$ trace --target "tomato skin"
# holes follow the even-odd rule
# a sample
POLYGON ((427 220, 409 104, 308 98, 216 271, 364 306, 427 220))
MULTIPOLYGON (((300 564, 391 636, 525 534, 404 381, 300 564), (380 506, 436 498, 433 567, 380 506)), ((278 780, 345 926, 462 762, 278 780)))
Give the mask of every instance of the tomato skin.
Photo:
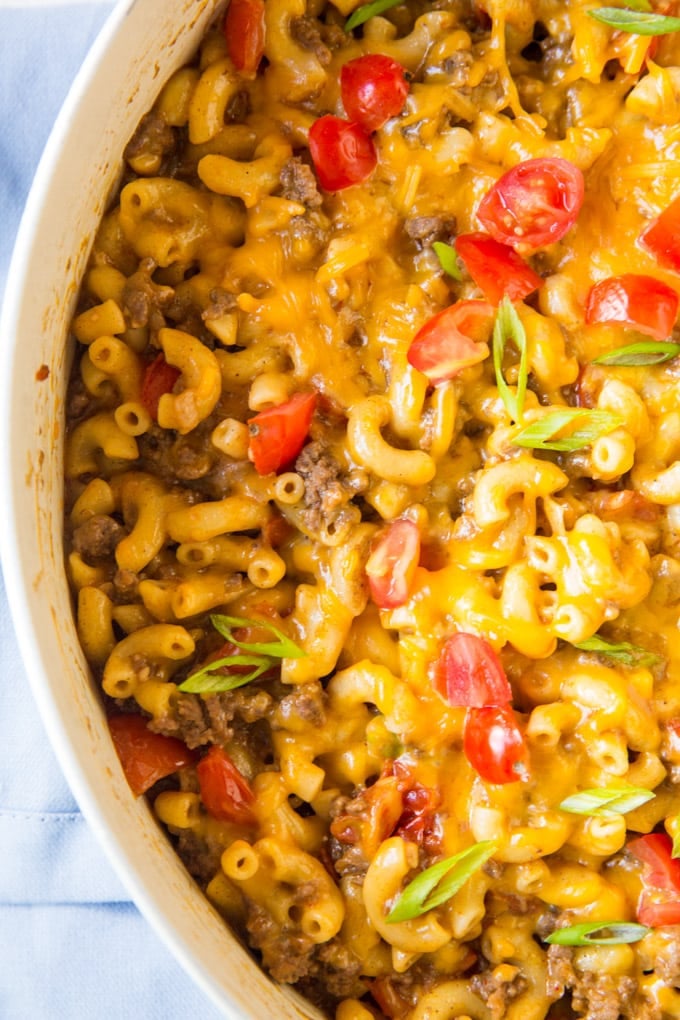
POLYGON ((237 70, 247 75, 253 74, 257 71, 263 55, 265 42, 265 9, 264 0, 231 0, 225 17, 224 30, 229 57, 237 70))
POLYGON ((455 249, 473 280, 482 291, 486 299, 493 304, 498 304, 505 294, 513 302, 522 300, 542 285, 543 280, 517 253, 513 248, 494 239, 487 234, 477 232, 457 236, 454 245, 455 249))
POLYGON ((660 264, 680 273, 680 194, 642 231, 638 239, 641 246, 656 258, 660 264))
POLYGON ((155 359, 147 365, 143 375, 140 397, 141 402, 154 420, 157 421, 158 415, 158 407, 161 396, 172 391, 181 374, 180 370, 166 361, 163 353, 159 353, 155 359))
POLYGON ((372 173, 377 163, 377 155, 372 139, 360 125, 329 114, 318 118, 312 125, 309 131, 309 149, 319 181, 323 189, 330 192, 335 192, 365 181, 372 173))
POLYGON ((420 556, 420 533, 416 524, 408 519, 398 519, 389 524, 379 532, 372 545, 370 554, 365 567, 371 598, 380 609, 390 609, 403 605, 408 599, 411 587, 420 556))
POLYGON ((609 322, 630 326, 659 340, 665 340, 671 333, 677 319, 679 300, 677 292, 661 281, 649 276, 631 273, 605 279, 592 286, 587 298, 585 318, 587 324, 609 322))
POLYGON ((450 636, 445 643, 434 670, 434 687, 451 706, 474 708, 508 705, 512 700, 512 690, 498 655, 488 642, 474 634, 463 632, 457 632, 450 636))
POLYGON ((264 410, 248 420, 250 435, 248 457, 253 463, 259 475, 263 475, 278 471, 292 462, 300 451, 307 437, 316 402, 316 393, 297 393, 286 402, 264 410))
POLYGON ((244 825, 254 825, 256 820, 252 806, 256 798, 250 786, 227 753, 217 745, 213 745, 198 763, 196 769, 202 801, 209 814, 216 819, 244 825))
POLYGON ((540 248, 558 241, 575 223, 584 198, 584 181, 582 172, 566 159, 545 157, 521 162, 501 176, 481 200, 477 212, 478 218, 486 230, 495 240, 515 248, 519 246, 529 250, 540 248))
POLYGON ((680 859, 672 858, 672 840, 668 834, 659 832, 645 835, 634 840, 628 844, 628 850, 646 865, 641 878, 643 889, 638 903, 637 916, 640 923, 653 927, 680 924, 680 859))
POLYGON ((483 780, 493 784, 502 784, 519 781, 526 770, 528 762, 528 752, 511 707, 507 705, 472 707, 467 710, 464 730, 463 749, 467 759, 483 780))
POLYGON ((113 742, 127 780, 134 794, 138 796, 144 793, 161 779, 194 762, 196 755, 179 739, 155 733, 148 729, 146 719, 139 715, 131 714, 122 714, 109 717, 108 724, 113 742))
POLYGON ((482 301, 464 300, 455 303, 429 319, 417 332, 406 355, 409 363, 423 373, 435 384, 454 377, 467 367, 479 363, 487 357, 489 352, 486 342, 476 342, 489 336, 493 324, 494 308, 490 303, 482 301))
POLYGON ((349 119, 357 123, 366 131, 370 133, 380 128, 390 118, 400 113, 405 104, 409 89, 404 67, 392 58, 382 54, 366 54, 344 64, 340 73, 340 86, 343 105, 349 119))

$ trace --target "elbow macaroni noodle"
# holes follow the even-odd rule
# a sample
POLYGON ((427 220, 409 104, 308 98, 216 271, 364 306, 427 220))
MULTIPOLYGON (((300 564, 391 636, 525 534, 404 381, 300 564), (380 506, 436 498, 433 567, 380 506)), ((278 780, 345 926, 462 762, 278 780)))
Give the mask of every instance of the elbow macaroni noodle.
MULTIPOLYGON (((221 22, 212 26, 191 63, 173 74, 126 150, 124 182, 97 235, 71 330, 77 353, 69 389, 65 451, 67 568, 79 636, 110 713, 142 716, 151 732, 184 741, 191 760, 147 796, 198 884, 276 980, 296 985, 334 1020, 545 1020, 555 1017, 667 1020, 680 1016, 677 928, 660 923, 632 944, 548 945, 549 932, 581 923, 635 922, 645 875, 627 845, 652 833, 680 838, 680 543, 680 419, 677 359, 621 366, 595 360, 615 348, 651 339, 644 324, 652 302, 597 323, 586 310, 593 285, 634 272, 680 292, 679 272, 635 240, 679 193, 680 32, 666 31, 655 39, 598 23, 582 0, 428 4, 407 0, 346 31, 360 0, 233 0, 234 15, 261 19, 263 60, 238 70, 252 24, 227 41, 221 22), (513 275, 530 265, 537 289, 512 302, 524 335, 478 345, 476 363, 434 383, 408 357, 414 337, 456 301, 497 302, 481 269, 461 259, 445 273, 456 236, 481 232, 478 205, 506 171, 533 160, 566 160, 585 175, 584 207, 565 235, 534 246, 515 237, 513 275), (404 108, 371 133, 377 164, 366 179, 332 193, 321 186, 310 151, 310 130, 323 114, 345 118, 340 70, 357 57, 377 54, 397 60, 408 74, 404 108), (442 695, 439 657, 456 631, 484 639, 503 665, 527 762, 504 782, 489 779, 468 746, 471 707, 442 695), (234 689, 187 691, 184 683, 214 659, 253 654, 219 638, 211 613, 244 620, 236 640, 269 643, 272 623, 300 653, 269 658, 248 683, 240 663, 234 689), (429 866, 487 840, 493 854, 453 895, 395 922, 387 916, 407 884, 429 866), (523 428, 545 428, 551 414, 575 408, 612 416, 612 427, 573 448, 519 446, 523 428), (632 787, 652 795, 629 811, 571 813, 561 803, 581 791, 632 787), (215 809, 204 774, 216 749, 231 764, 227 809, 215 809), (287 409, 314 394, 308 429, 297 443, 287 409), (415 560, 402 568, 403 549, 384 545, 402 528, 418 535, 415 560), (258 441, 279 456, 271 470, 258 464, 258 441), (379 594, 393 576, 407 587, 398 599, 379 594)), ((449 345, 457 327, 441 328, 439 354, 449 345)), ((485 276, 505 273, 491 255, 485 276)))

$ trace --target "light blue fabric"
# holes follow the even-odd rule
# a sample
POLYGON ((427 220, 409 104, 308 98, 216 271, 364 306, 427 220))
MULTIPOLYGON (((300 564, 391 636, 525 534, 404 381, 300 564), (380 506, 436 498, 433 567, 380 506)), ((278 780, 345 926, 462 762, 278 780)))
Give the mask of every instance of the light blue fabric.
MULTIPOLYGON (((190 1018, 217 1020, 219 1012, 192 983, 130 901, 128 895, 81 816, 50 749, 30 693, 9 618, 7 594, 0 583, 0 1020, 170 1020, 190 1018)), ((112 6, 103 3, 23 9, 0 7, 0 107, 0 289, 2 293, 15 233, 38 159, 65 94, 89 46, 112 6)))

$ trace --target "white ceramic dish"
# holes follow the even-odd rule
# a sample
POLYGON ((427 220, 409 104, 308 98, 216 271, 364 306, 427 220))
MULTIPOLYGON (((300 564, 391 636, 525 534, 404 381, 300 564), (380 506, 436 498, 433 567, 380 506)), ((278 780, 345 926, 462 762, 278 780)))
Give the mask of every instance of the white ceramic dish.
POLYGON ((80 805, 136 903, 186 969, 227 1017, 288 1020, 315 1015, 311 1008, 270 982, 231 934, 192 881, 143 802, 132 797, 107 733, 101 706, 75 632, 62 557, 62 447, 64 398, 69 354, 66 332, 95 229, 117 181, 123 148, 170 73, 190 56, 206 27, 224 5, 223 0, 122 0, 94 45, 68 97, 43 156, 24 215, 9 276, 1 332, 3 340, 0 458, 2 560, 18 639, 41 713, 62 767, 80 805))

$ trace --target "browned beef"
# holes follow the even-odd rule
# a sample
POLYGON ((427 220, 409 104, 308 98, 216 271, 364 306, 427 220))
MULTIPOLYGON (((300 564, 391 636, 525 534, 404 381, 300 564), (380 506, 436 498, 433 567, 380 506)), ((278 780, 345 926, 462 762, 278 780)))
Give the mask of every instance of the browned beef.
POLYGON ((571 992, 573 1010, 584 1020, 619 1020, 622 1016, 629 1020, 638 1020, 639 1012, 636 997, 637 983, 634 978, 626 976, 615 977, 605 973, 577 972, 573 966, 573 948, 553 945, 548 948, 547 956, 548 966, 547 992, 554 999, 561 999, 567 991, 571 992))
POLYGON ((504 981, 495 976, 493 972, 489 970, 479 974, 473 975, 470 981, 471 989, 485 1002, 491 1013, 493 1020, 502 1020, 506 1015, 507 1006, 527 989, 527 980, 519 973, 510 980, 504 981))
MULTIPOLYGON (((173 130, 159 114, 151 112, 144 116, 127 146, 124 155, 126 160, 132 160, 143 154, 156 158, 160 161, 174 150, 175 144, 175 134, 173 130)), ((157 167, 160 169, 160 162, 157 167)))
POLYGON ((234 736, 233 721, 237 717, 250 726, 269 712, 272 700, 271 696, 262 690, 253 691, 237 689, 232 691, 203 696, 187 693, 180 693, 170 711, 164 716, 149 723, 149 728, 162 734, 179 737, 190 749, 209 744, 226 745, 234 736))
POLYGON ((325 721, 325 705, 326 697, 320 682, 316 681, 298 686, 281 700, 278 707, 278 713, 285 721, 292 718, 301 720, 316 728, 322 726, 325 721))
POLYGON ((316 18, 306 15, 300 15, 292 19, 290 25, 291 34, 295 41, 304 49, 314 53, 322 66, 327 66, 331 60, 331 53, 328 47, 323 41, 319 24, 316 18))
POLYGON ((122 304, 127 323, 132 328, 140 328, 148 325, 151 329, 156 331, 165 325, 165 311, 173 300, 174 292, 171 287, 157 284, 151 279, 157 265, 149 258, 141 260, 138 271, 129 277, 123 289, 122 304))
POLYGON ((280 175, 282 196, 290 201, 297 202, 311 209, 319 208, 324 200, 318 188, 315 176, 311 168, 299 157, 293 157, 284 164, 280 175))
POLYGON ((113 593, 114 601, 121 603, 125 603, 133 601, 136 595, 139 582, 139 578, 137 574, 129 570, 119 570, 114 574, 113 581, 113 593))
POLYGON ((125 528, 113 518, 107 515, 94 515, 75 529, 73 536, 73 547, 75 551, 79 552, 86 562, 92 562, 112 556, 117 544, 126 534, 125 528))
POLYGON ((283 983, 294 983, 305 977, 313 967, 312 958, 315 945, 311 939, 295 929, 282 929, 266 910, 249 901, 246 926, 249 933, 251 945, 262 953, 263 965, 271 974, 274 979, 283 983))
POLYGON ((218 319, 229 312, 234 310, 237 306, 237 300, 235 295, 222 288, 215 288, 209 292, 210 302, 201 314, 204 321, 208 322, 214 319, 218 319))
POLYGON ((182 830, 178 835, 177 851, 191 875, 202 885, 206 885, 220 870, 220 857, 224 847, 221 842, 211 840, 198 835, 191 830, 182 830))
POLYGON ((295 463, 295 469, 305 482, 304 500, 305 508, 304 521, 313 532, 330 523, 336 518, 338 508, 347 501, 347 491, 341 480, 341 467, 322 442, 315 440, 303 448, 295 463))
POLYGON ((442 216, 414 216, 406 219, 404 223, 404 229, 408 237, 420 248, 429 246, 436 241, 449 242, 455 233, 456 225, 453 219, 442 216))

